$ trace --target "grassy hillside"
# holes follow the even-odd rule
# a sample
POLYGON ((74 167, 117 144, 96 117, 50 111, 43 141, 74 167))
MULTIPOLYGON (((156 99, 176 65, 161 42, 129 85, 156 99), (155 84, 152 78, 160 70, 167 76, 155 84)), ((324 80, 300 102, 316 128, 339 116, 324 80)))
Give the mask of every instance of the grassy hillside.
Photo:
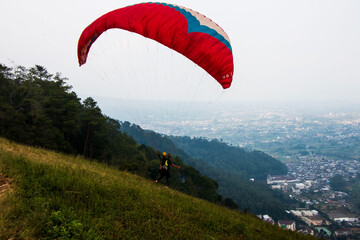
POLYGON ((124 121, 121 125, 121 130, 125 132, 135 139, 138 143, 147 145, 153 148, 169 152, 180 157, 184 163, 189 165, 200 171, 200 173, 214 180, 218 183, 218 193, 224 197, 228 197, 232 199, 241 210, 245 209, 254 214, 267 214, 276 220, 283 219, 290 219, 293 217, 286 213, 286 209, 292 209, 297 207, 298 202, 290 198, 282 192, 270 189, 264 180, 259 179, 271 174, 282 174, 286 173, 286 166, 277 160, 262 152, 258 151, 247 151, 242 148, 231 146, 215 139, 209 140, 202 138, 197 138, 168 136, 149 130, 144 130, 140 126, 124 121), (249 181, 249 177, 253 177, 257 180, 254 182, 249 181))
POLYGON ((198 199, 191 197, 135 175, 113 169, 95 162, 91 162, 79 157, 75 157, 13 143, 0 138, 0 174, 10 182, 10 189, 0 194, 0 239, 119 239, 278 239, 314 239, 308 236, 304 236, 264 223, 252 215, 241 213, 198 199))

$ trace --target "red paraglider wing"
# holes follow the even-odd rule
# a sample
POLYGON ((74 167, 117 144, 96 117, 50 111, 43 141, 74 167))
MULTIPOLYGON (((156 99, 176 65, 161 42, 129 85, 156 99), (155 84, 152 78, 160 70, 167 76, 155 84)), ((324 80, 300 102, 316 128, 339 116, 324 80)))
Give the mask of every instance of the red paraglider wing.
POLYGON ((180 53, 201 67, 220 83, 224 89, 230 87, 232 81, 233 71, 233 60, 232 51, 229 38, 222 28, 204 16, 190 9, 171 4, 159 3, 141 3, 112 11, 102 16, 89 25, 81 34, 78 44, 78 58, 80 66, 86 63, 88 53, 91 46, 102 33, 109 29, 117 28, 133 32, 154 40, 180 53))

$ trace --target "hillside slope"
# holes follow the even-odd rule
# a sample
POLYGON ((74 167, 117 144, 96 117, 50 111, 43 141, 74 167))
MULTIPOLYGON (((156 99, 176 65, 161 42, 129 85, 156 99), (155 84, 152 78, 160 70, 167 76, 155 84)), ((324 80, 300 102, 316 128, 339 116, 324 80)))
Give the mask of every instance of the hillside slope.
MULTIPOLYGON (((159 159, 154 149, 139 144, 132 138, 120 131, 118 121, 102 114, 101 110, 94 99, 89 97, 81 101, 75 92, 71 92, 71 86, 66 84, 66 78, 61 77, 61 73, 51 74, 44 67, 37 65, 28 69, 22 66, 8 67, 0 63, 0 136, 10 140, 32 146, 40 147, 68 154, 77 154, 109 165, 113 167, 139 175, 146 178, 155 180, 159 174, 159 159)), ((217 193, 218 185, 214 180, 200 174, 196 169, 183 163, 178 157, 174 161, 182 170, 172 171, 170 186, 184 193, 216 203, 221 202, 225 205, 231 207, 232 205, 217 193)))
POLYGON ((0 202, 0 239, 37 239, 41 238, 50 239, 145 239, 296 239, 314 239, 314 238, 283 230, 263 222, 251 215, 228 209, 184 194, 154 183, 138 176, 116 170, 95 162, 86 160, 81 157, 75 157, 13 143, 0 138, 0 174, 10 180, 11 190, 1 194, 0 202))
POLYGON ((275 219, 287 219, 291 217, 284 210, 296 207, 297 203, 280 192, 272 190, 266 185, 265 181, 258 181, 258 179, 254 182, 249 181, 249 177, 261 177, 263 178, 269 174, 279 174, 287 172, 284 164, 259 151, 247 151, 241 148, 230 146, 225 143, 215 140, 210 141, 202 138, 176 137, 163 135, 150 130, 145 130, 138 126, 127 122, 123 122, 120 129, 128 134, 132 137, 139 143, 158 149, 169 152, 180 157, 185 163, 197 169, 203 174, 217 181, 219 185, 218 191, 222 196, 230 198, 234 200, 240 209, 248 209, 251 213, 258 214, 268 214, 275 219))

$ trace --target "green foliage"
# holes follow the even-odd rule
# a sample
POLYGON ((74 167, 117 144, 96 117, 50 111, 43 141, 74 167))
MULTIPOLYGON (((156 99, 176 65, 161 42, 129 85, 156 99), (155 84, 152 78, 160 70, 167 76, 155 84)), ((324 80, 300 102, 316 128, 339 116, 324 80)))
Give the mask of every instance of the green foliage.
POLYGON ((87 160, 81 157, 74 157, 45 150, 12 143, 0 137, 0 173, 11 180, 11 192, 0 197, 0 239, 253 239, 314 239, 314 237, 301 235, 294 232, 282 230, 276 226, 270 225, 251 215, 235 211, 192 197, 171 189, 167 189, 143 178, 126 172, 121 172, 106 165, 87 160))
POLYGON ((232 209, 238 209, 238 205, 230 198, 226 198, 223 200, 224 206, 230 207, 228 208, 232 209))
POLYGON ((360 176, 358 176, 355 178, 350 180, 347 184, 348 194, 349 192, 348 200, 352 205, 355 212, 359 214, 360 214, 360 176))
POLYGON ((330 185, 333 190, 338 191, 345 192, 349 194, 347 197, 347 202, 351 203, 353 209, 356 213, 360 214, 360 175, 355 178, 346 180, 343 176, 339 175, 335 175, 330 181, 330 185))
POLYGON ((74 135, 79 129, 77 124, 78 114, 80 106, 79 100, 74 92, 70 92, 71 87, 65 85, 66 78, 62 78, 60 74, 53 75, 48 73, 46 69, 37 65, 29 69, 20 66, 14 69, 9 68, 0 64, 0 80, 1 84, 0 93, 0 122, 1 126, 0 131, 0 135, 16 141, 28 144, 71 153, 76 150, 71 146, 74 142, 74 135))
POLYGON ((66 216, 61 210, 52 212, 46 225, 46 239, 102 239, 97 236, 93 229, 85 231, 83 224, 79 220, 73 219, 73 216, 66 216))
POLYGON ((330 185, 331 187, 334 191, 338 191, 347 192, 347 183, 343 177, 344 176, 339 175, 335 175, 330 181, 330 185))

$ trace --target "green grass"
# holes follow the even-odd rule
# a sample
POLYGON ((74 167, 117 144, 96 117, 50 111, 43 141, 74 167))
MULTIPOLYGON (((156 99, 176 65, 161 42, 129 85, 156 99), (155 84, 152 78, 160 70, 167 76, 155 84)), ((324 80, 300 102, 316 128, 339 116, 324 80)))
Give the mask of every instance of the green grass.
POLYGON ((9 179, 10 183, 10 189, 0 195, 0 239, 262 239, 314 239, 310 237, 294 233, 263 222, 251 215, 232 210, 186 195, 127 172, 121 172, 104 165, 78 157, 70 156, 32 147, 16 144, 0 138, 0 174, 9 179))

